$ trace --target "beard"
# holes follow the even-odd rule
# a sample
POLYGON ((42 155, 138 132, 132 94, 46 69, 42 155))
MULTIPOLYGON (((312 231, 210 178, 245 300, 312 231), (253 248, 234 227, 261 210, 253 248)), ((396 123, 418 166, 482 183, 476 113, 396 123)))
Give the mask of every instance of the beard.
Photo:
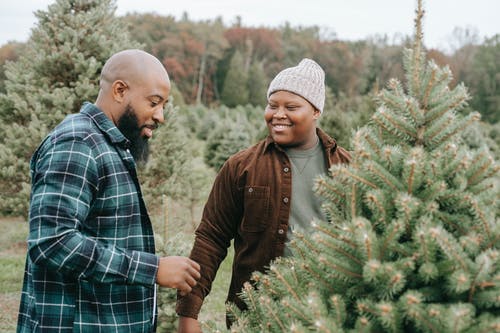
POLYGON ((126 107, 125 111, 118 121, 117 127, 120 131, 131 143, 130 152, 133 157, 135 161, 138 165, 144 165, 148 161, 149 153, 149 149, 148 138, 141 135, 142 127, 139 126, 137 117, 136 112, 129 103, 126 107))

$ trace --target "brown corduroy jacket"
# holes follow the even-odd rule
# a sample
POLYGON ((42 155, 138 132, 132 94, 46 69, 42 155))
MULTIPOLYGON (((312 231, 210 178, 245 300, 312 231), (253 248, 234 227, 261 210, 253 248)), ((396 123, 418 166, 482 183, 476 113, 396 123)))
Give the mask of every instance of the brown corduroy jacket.
MULTIPOLYGON (((219 266, 226 256, 228 247, 233 239, 235 252, 232 270, 232 277, 227 300, 234 303, 242 310, 245 306, 243 301, 236 296, 242 288, 244 282, 249 281, 253 271, 263 271, 274 258, 283 255, 287 235, 292 185, 292 179, 290 161, 284 151, 268 136, 265 140, 230 157, 219 171, 204 209, 201 222, 195 233, 196 237, 190 258, 201 265, 201 278, 190 294, 183 297, 178 297, 176 310, 179 315, 196 319, 204 299, 209 292, 219 266)), ((350 156, 346 150, 337 146, 335 141, 318 128, 317 133, 324 149, 328 168, 334 164, 350 162, 350 156)))

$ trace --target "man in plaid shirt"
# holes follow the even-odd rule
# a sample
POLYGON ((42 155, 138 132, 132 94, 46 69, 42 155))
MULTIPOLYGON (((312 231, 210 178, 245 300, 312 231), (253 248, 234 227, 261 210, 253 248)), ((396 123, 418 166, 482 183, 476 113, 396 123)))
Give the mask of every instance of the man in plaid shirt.
POLYGON ((154 253, 155 249, 152 226, 142 196, 134 163, 146 156, 147 141, 159 124, 164 122, 163 109, 170 93, 170 82, 165 68, 154 56, 139 50, 125 50, 114 55, 106 62, 101 73, 99 94, 95 104, 84 103, 79 114, 70 115, 49 134, 34 154, 31 161, 32 186, 30 208, 28 250, 17 332, 154 332, 156 325, 156 284, 177 289, 183 294, 189 293, 200 277, 198 264, 187 258, 174 256, 159 258, 154 253))

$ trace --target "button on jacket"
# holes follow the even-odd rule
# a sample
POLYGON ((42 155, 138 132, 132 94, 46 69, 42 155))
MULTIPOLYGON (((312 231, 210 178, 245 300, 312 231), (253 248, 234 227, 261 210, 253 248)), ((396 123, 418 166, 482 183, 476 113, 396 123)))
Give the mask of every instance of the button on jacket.
MULTIPOLYGON (((235 252, 232 270, 232 277, 227 300, 236 303, 240 308, 244 308, 244 303, 235 295, 241 291, 244 282, 249 280, 252 272, 258 270, 263 271, 272 259, 282 255, 287 237, 288 224, 292 186, 292 178, 290 161, 284 151, 269 137, 257 144, 230 157, 223 166, 217 176, 203 212, 201 223, 196 232, 196 237, 190 257, 201 265, 201 279, 189 295, 178 298, 177 313, 182 316, 197 318, 204 298, 209 293, 219 265, 225 257, 232 238, 233 239, 235 252)), ((317 133, 324 149, 327 166, 340 163, 348 163, 350 159, 349 153, 336 145, 335 141, 318 128, 317 133)))
POLYGON ((154 287, 159 259, 154 254, 154 240, 152 227, 142 198, 133 158, 127 149, 128 141, 105 114, 92 104, 85 103, 79 114, 68 116, 43 142, 31 160, 32 189, 30 206, 28 250, 17 332, 150 332, 154 330, 154 287))

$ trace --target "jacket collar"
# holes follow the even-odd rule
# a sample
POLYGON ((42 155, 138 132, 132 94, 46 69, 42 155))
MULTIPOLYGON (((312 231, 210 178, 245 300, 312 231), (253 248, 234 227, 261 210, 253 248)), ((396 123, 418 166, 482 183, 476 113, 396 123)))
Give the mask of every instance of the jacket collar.
POLYGON ((125 148, 129 148, 130 142, 120 131, 108 117, 98 107, 93 104, 89 102, 85 102, 79 112, 91 118, 96 125, 109 140, 114 144, 123 145, 125 148))
MULTIPOLYGON (((316 128, 316 132, 325 150, 330 150, 334 151, 335 150, 337 146, 336 141, 327 134, 322 130, 320 128, 316 128)), ((283 150, 280 146, 275 143, 271 136, 272 135, 268 135, 265 140, 263 153, 264 152, 265 154, 270 147, 274 147, 282 152, 283 150)))

